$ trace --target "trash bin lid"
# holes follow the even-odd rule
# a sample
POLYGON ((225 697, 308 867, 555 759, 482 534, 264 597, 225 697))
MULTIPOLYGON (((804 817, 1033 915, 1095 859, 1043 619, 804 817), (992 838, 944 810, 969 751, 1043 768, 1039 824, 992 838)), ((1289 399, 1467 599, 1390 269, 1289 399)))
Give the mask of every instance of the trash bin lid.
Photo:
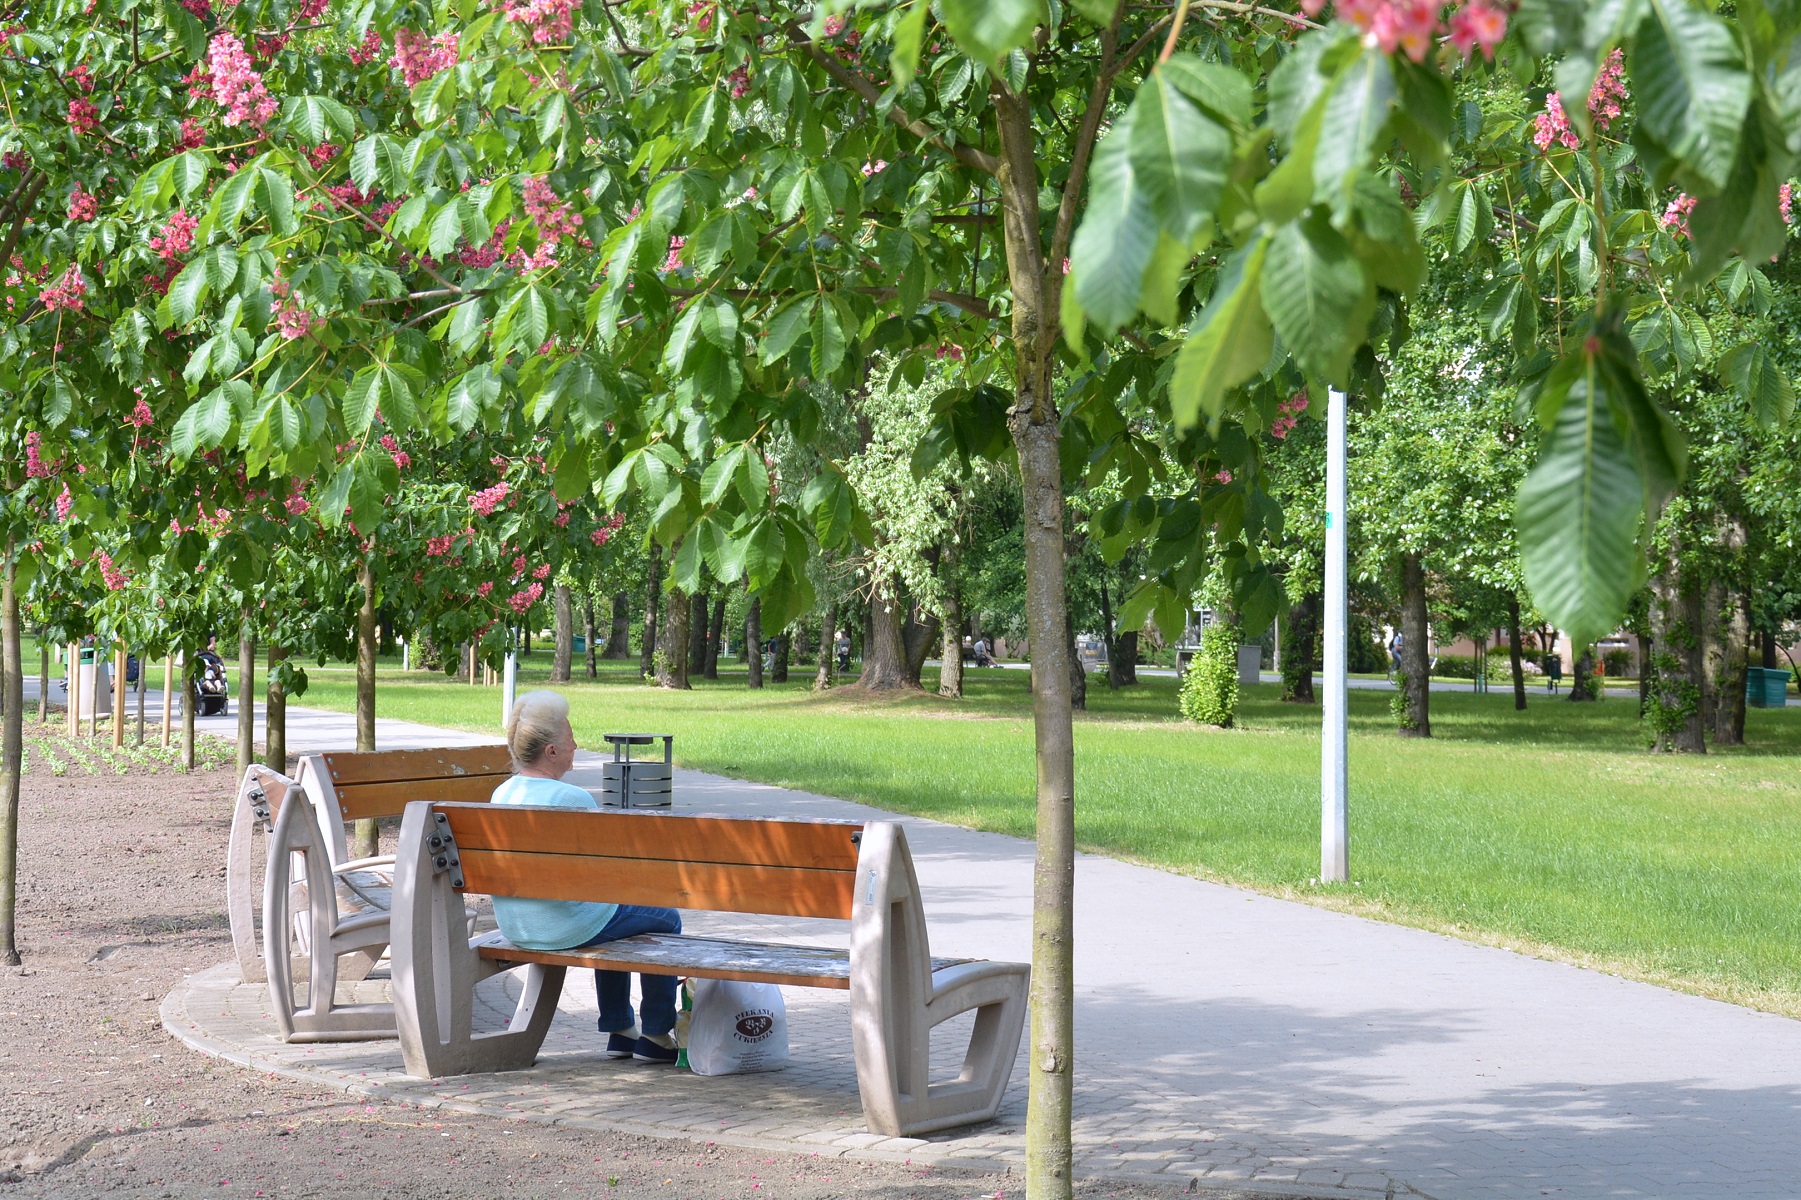
POLYGON ((633 733, 631 734, 609 734, 603 735, 603 739, 609 743, 621 745, 649 745, 659 738, 670 737, 674 735, 633 733))

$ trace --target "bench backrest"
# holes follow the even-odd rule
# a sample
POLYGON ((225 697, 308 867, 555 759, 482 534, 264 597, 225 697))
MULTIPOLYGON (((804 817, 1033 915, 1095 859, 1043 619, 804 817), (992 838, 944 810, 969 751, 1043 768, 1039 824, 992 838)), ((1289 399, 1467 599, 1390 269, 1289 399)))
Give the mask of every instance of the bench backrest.
POLYGON ((850 919, 864 825, 855 822, 770 820, 461 803, 434 803, 432 809, 439 833, 448 830, 461 869, 451 879, 458 891, 546 899, 597 900, 685 909, 850 919))
POLYGON ((504 744, 477 747, 363 752, 332 752, 302 756, 298 778, 313 802, 336 864, 346 860, 347 850, 344 829, 346 823, 365 818, 392 818, 402 815, 408 803, 421 800, 484 803, 513 772, 510 757, 504 744))

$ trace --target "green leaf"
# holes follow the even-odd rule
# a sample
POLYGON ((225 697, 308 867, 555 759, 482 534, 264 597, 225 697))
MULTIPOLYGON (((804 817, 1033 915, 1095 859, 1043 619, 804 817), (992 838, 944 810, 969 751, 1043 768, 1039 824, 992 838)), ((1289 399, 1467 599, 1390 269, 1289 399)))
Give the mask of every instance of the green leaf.
POLYGON ((322 96, 306 95, 289 98, 284 105, 284 120, 289 130, 296 134, 307 144, 315 146, 328 140, 332 133, 348 138, 354 134, 354 120, 349 110, 337 100, 322 96))
POLYGON ((1182 95, 1159 67, 1140 89, 1131 107, 1136 111, 1130 125, 1128 152, 1132 176, 1165 230, 1182 245, 1190 245, 1216 209, 1231 164, 1232 142, 1227 132, 1182 95))
POLYGON ((1131 156, 1136 105, 1132 106, 1097 147, 1090 173, 1090 195, 1085 214, 1071 242, 1071 277, 1067 283, 1082 311, 1103 338, 1129 322, 1137 314, 1145 270, 1157 241, 1158 224, 1146 192, 1136 178, 1131 156))
POLYGON ((1367 48, 1340 76, 1327 100, 1313 162, 1315 198, 1337 204, 1351 193, 1358 179, 1375 156, 1396 95, 1396 85, 1388 56, 1375 47, 1367 48))
POLYGON ((546 143, 558 142, 567 122, 567 104, 565 94, 560 90, 555 90, 544 102, 538 116, 537 127, 540 141, 546 143))
POLYGON ((1363 340, 1363 323, 1355 319, 1368 291, 1363 271, 1342 237, 1324 221, 1285 224, 1274 236, 1262 279, 1263 304, 1275 329, 1298 366, 1311 377, 1343 385, 1352 353, 1363 340))
POLYGON ((192 261, 185 267, 170 286, 168 293, 169 309, 176 325, 186 327, 193 322, 209 287, 208 266, 207 258, 202 257, 192 261))
POLYGON ((846 342, 839 315, 835 305, 825 302, 817 305, 813 315, 811 365, 814 377, 820 379, 828 377, 837 370, 844 357, 846 342))
POLYGON ((1047 19, 1043 0, 940 0, 942 16, 947 29, 959 45, 971 58, 993 67, 1009 50, 1029 45, 1035 26, 1047 19))
POLYGON ((586 447, 578 443, 574 445, 566 445, 555 469, 553 480, 554 493, 559 501, 567 503, 579 499, 587 492, 589 485, 588 457, 586 447))
POLYGON ((241 170, 231 175, 216 192, 208 215, 214 223, 223 222, 230 233, 235 236, 239 222, 249 203, 260 172, 252 170, 241 170))
POLYGON ((746 446, 738 445, 714 460, 703 472, 701 482, 701 492, 703 503, 716 506, 726 493, 732 489, 735 474, 740 469, 747 451, 746 446))
POLYGON ((428 246, 430 252, 435 258, 444 259, 453 253, 462 240, 463 232, 460 197, 454 197, 443 206, 431 223, 428 246))
POLYGON ((1458 206, 1453 239, 1453 251, 1461 256, 1477 241, 1487 239, 1493 227, 1493 217, 1492 206, 1484 190, 1474 182, 1462 186, 1462 196, 1458 206))
POLYGON ((204 187, 210 165, 210 156, 200 151, 188 151, 172 161, 172 179, 177 193, 185 203, 204 187))
POLYGON ((1251 82, 1240 72, 1225 64, 1204 60, 1193 54, 1183 52, 1174 55, 1158 69, 1173 85, 1214 117, 1239 130, 1249 130, 1253 120, 1253 91, 1251 82))
POLYGON ((1258 294, 1271 242, 1262 236, 1240 251, 1227 265, 1205 310, 1197 317, 1178 355, 1170 386, 1170 404, 1178 428, 1194 426, 1202 413, 1214 418, 1221 412, 1226 392, 1256 376, 1269 362, 1273 342, 1271 328, 1258 294))
POLYGON ((778 361, 787 355, 797 340, 808 330, 817 300, 813 297, 801 297, 792 301, 769 321, 767 331, 760 345, 759 361, 766 366, 778 361))
POLYGON ((1519 487, 1516 513, 1525 577, 1537 607, 1578 646, 1590 642, 1614 629, 1642 575, 1642 561, 1636 537, 1645 496, 1644 487, 1616 423, 1597 357, 1580 351, 1561 362, 1546 383, 1538 403, 1554 417, 1538 459, 1519 487))
POLYGON ((1714 191, 1725 186, 1732 169, 1753 88, 1738 41, 1723 19, 1685 0, 1648 0, 1649 14, 1639 25, 1633 53, 1628 56, 1640 121, 1667 151, 1714 191))
POLYGON ((673 374, 680 374, 688 356, 689 347, 694 340, 704 305, 692 302, 679 316, 672 327, 664 348, 663 363, 666 370, 673 374))
POLYGON ((736 354, 740 349, 738 312, 729 300, 713 297, 705 304, 700 317, 700 332, 705 339, 722 350, 736 354))
POLYGON ((898 91, 906 89, 915 77, 923 42, 924 31, 930 10, 930 0, 911 0, 907 10, 895 27, 892 43, 893 47, 888 60, 889 68, 893 75, 893 86, 898 91))
POLYGON ((292 183, 285 175, 267 167, 257 170, 259 204, 269 221, 272 232, 279 236, 291 235, 298 227, 293 211, 294 195, 292 183))
POLYGON ((354 378, 345 393, 341 408, 342 416, 351 439, 360 439, 370 427, 383 397, 386 369, 384 364, 377 364, 365 368, 354 378))
POLYGON ((1795 396, 1792 384, 1780 366, 1760 343, 1746 343, 1735 348, 1722 357, 1719 368, 1731 381, 1738 394, 1746 403, 1759 427, 1766 429, 1777 429, 1787 424, 1794 412, 1795 396))
POLYGON ((690 595, 699 590, 702 561, 701 550, 701 538, 695 533, 691 533, 682 542, 674 557, 672 579, 675 587, 690 595))

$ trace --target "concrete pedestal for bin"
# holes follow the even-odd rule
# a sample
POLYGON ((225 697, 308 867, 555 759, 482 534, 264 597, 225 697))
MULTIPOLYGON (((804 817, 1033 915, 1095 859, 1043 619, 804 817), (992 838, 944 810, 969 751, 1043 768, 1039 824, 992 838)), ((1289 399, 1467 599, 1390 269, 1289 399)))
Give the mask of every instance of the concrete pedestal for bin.
POLYGON ((1255 685, 1260 683, 1262 646, 1254 644, 1243 644, 1238 647, 1237 657, 1238 680, 1241 687, 1255 685))

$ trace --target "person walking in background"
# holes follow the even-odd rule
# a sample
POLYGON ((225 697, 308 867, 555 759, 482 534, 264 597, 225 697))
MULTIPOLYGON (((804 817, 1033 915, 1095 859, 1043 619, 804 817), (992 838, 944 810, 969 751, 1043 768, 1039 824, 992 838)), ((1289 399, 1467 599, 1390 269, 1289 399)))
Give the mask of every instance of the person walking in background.
POLYGON ((847 630, 838 630, 836 641, 837 665, 839 672, 847 672, 850 666, 851 646, 851 640, 847 630))

